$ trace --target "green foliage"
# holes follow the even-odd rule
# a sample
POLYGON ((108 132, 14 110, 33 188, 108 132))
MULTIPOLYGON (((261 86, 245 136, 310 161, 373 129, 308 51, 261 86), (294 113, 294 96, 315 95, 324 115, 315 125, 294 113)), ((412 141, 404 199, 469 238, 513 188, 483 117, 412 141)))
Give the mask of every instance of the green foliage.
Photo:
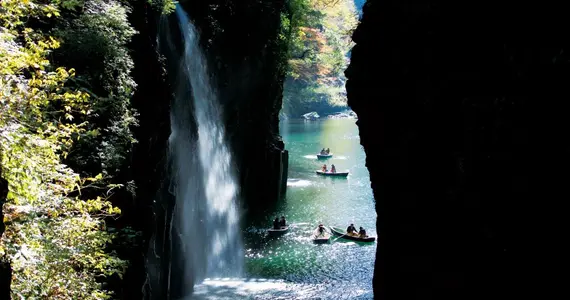
POLYGON ((345 78, 343 73, 348 65, 347 54, 352 46, 351 35, 352 30, 356 27, 358 20, 356 9, 352 0, 290 0, 289 5, 291 14, 289 20, 282 20, 282 26, 290 29, 289 40, 289 58, 288 79, 285 84, 283 108, 286 114, 295 117, 307 112, 303 110, 314 106, 313 101, 325 101, 324 105, 317 106, 319 107, 335 109, 338 105, 346 105, 346 97, 343 89, 345 78))
POLYGON ((136 114, 129 102, 136 86, 130 75, 133 65, 127 49, 127 45, 135 32, 128 23, 127 17, 128 9, 115 0, 92 0, 83 2, 83 11, 61 11, 65 18, 59 19, 53 31, 54 35, 63 42, 60 48, 53 52, 54 61, 65 66, 76 66, 78 76, 73 79, 73 86, 89 93, 92 99, 91 104, 92 113, 80 119, 88 122, 86 130, 70 152, 67 161, 72 167, 81 167, 82 175, 91 176, 102 172, 106 178, 113 178, 119 173, 127 159, 134 140, 130 128, 136 125, 136 114))
POLYGON ((82 1, 54 1, 50 3, 28 0, 1 0, 0 5, 0 163, 3 178, 9 182, 8 202, 4 206, 6 231, 0 242, 0 256, 9 256, 14 270, 12 288, 12 298, 20 299, 105 299, 110 297, 109 293, 103 290, 99 278, 114 274, 122 274, 126 264, 111 253, 104 252, 106 245, 112 242, 115 235, 104 230, 104 218, 119 214, 119 210, 100 197, 85 201, 69 195, 81 195, 82 190, 95 185, 102 179, 102 175, 91 178, 82 179, 73 170, 62 163, 62 159, 79 139, 86 134, 91 126, 86 122, 93 111, 93 98, 86 92, 74 87, 75 70, 55 66, 49 59, 51 53, 60 46, 60 42, 43 32, 26 27, 28 21, 35 19, 41 21, 60 16, 61 8, 72 9, 86 4, 82 1))
POLYGON ((160 11, 164 14, 169 14, 173 12, 175 10, 177 1, 173 0, 147 0, 147 2, 153 6, 156 9, 160 11))

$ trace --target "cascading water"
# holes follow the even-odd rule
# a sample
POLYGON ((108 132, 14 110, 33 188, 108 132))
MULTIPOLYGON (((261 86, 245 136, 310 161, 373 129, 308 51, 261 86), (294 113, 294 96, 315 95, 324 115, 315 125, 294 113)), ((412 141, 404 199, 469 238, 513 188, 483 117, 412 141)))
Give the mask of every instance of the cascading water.
POLYGON ((243 253, 239 224, 239 213, 237 201, 237 187, 231 154, 226 143, 219 101, 209 79, 206 60, 199 46, 199 37, 196 29, 182 8, 177 5, 176 12, 184 48, 180 63, 176 94, 171 109, 171 134, 169 138, 169 150, 172 173, 172 182, 170 191, 175 197, 175 204, 172 228, 173 239, 180 244, 173 246, 173 255, 169 278, 178 277, 180 294, 185 297, 192 293, 192 283, 198 283, 208 277, 238 277, 242 275, 243 253))

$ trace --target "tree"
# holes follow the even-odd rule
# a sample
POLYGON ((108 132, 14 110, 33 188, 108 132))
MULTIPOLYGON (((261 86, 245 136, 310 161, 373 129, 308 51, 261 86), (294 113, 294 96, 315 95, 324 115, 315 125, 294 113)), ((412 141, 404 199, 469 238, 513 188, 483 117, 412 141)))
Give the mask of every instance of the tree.
POLYGON ((85 120, 92 112, 91 96, 86 92, 71 86, 76 70, 56 66, 49 60, 50 54, 60 46, 60 41, 39 30, 35 30, 27 26, 30 22, 43 22, 59 16, 62 8, 72 8, 84 2, 76 0, 53 0, 48 4, 44 1, 22 0, 3 0, 0 5, 0 165, 2 176, 8 183, 9 191, 4 209, 6 230, 0 241, 0 256, 8 256, 13 267, 12 297, 17 298, 70 299, 102 299, 110 297, 109 293, 103 290, 98 277, 122 273, 127 264, 105 249, 106 245, 112 242, 114 235, 105 230, 104 218, 121 213, 102 197, 89 200, 79 199, 82 189, 87 189, 103 177, 82 178, 73 170, 63 164, 62 160, 77 140, 84 134, 89 125, 85 120))
POLYGON ((321 112, 333 111, 339 108, 344 109, 346 105, 346 94, 343 89, 345 78, 343 73, 348 64, 347 54, 352 46, 351 33, 358 23, 357 14, 352 0, 290 0, 291 20, 286 24, 290 27, 289 50, 289 63, 288 76, 285 82, 283 108, 286 114, 295 117, 312 109, 317 109, 321 112))

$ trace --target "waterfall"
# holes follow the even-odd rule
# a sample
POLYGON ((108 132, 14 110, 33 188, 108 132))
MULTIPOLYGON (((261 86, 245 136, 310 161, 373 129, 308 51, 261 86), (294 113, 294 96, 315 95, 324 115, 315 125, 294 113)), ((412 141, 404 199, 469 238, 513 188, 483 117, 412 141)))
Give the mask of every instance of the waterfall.
POLYGON ((227 145, 220 106, 216 91, 211 85, 205 57, 200 48, 198 32, 182 8, 178 4, 176 12, 183 44, 183 53, 180 59, 175 98, 171 108, 171 134, 169 138, 169 157, 171 168, 171 183, 170 192, 176 198, 172 225, 173 255, 170 264, 169 285, 172 289, 172 280, 178 281, 179 297, 187 297, 192 291, 193 284, 199 283, 206 278, 217 277, 241 277, 243 261, 243 251, 239 220, 239 212, 237 200, 238 188, 230 150, 227 145))

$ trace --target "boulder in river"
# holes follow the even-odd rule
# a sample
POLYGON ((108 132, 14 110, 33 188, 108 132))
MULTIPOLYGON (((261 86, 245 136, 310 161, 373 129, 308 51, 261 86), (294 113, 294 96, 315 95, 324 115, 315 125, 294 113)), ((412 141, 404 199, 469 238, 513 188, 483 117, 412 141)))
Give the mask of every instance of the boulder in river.
POLYGON ((308 112, 310 113, 303 114, 302 117, 307 120, 315 120, 319 118, 320 118, 320 117, 317 112, 308 112))
POLYGON ((339 119, 352 118, 356 118, 356 114, 352 111, 347 111, 343 112, 340 112, 329 115, 327 117, 331 119, 339 119))

